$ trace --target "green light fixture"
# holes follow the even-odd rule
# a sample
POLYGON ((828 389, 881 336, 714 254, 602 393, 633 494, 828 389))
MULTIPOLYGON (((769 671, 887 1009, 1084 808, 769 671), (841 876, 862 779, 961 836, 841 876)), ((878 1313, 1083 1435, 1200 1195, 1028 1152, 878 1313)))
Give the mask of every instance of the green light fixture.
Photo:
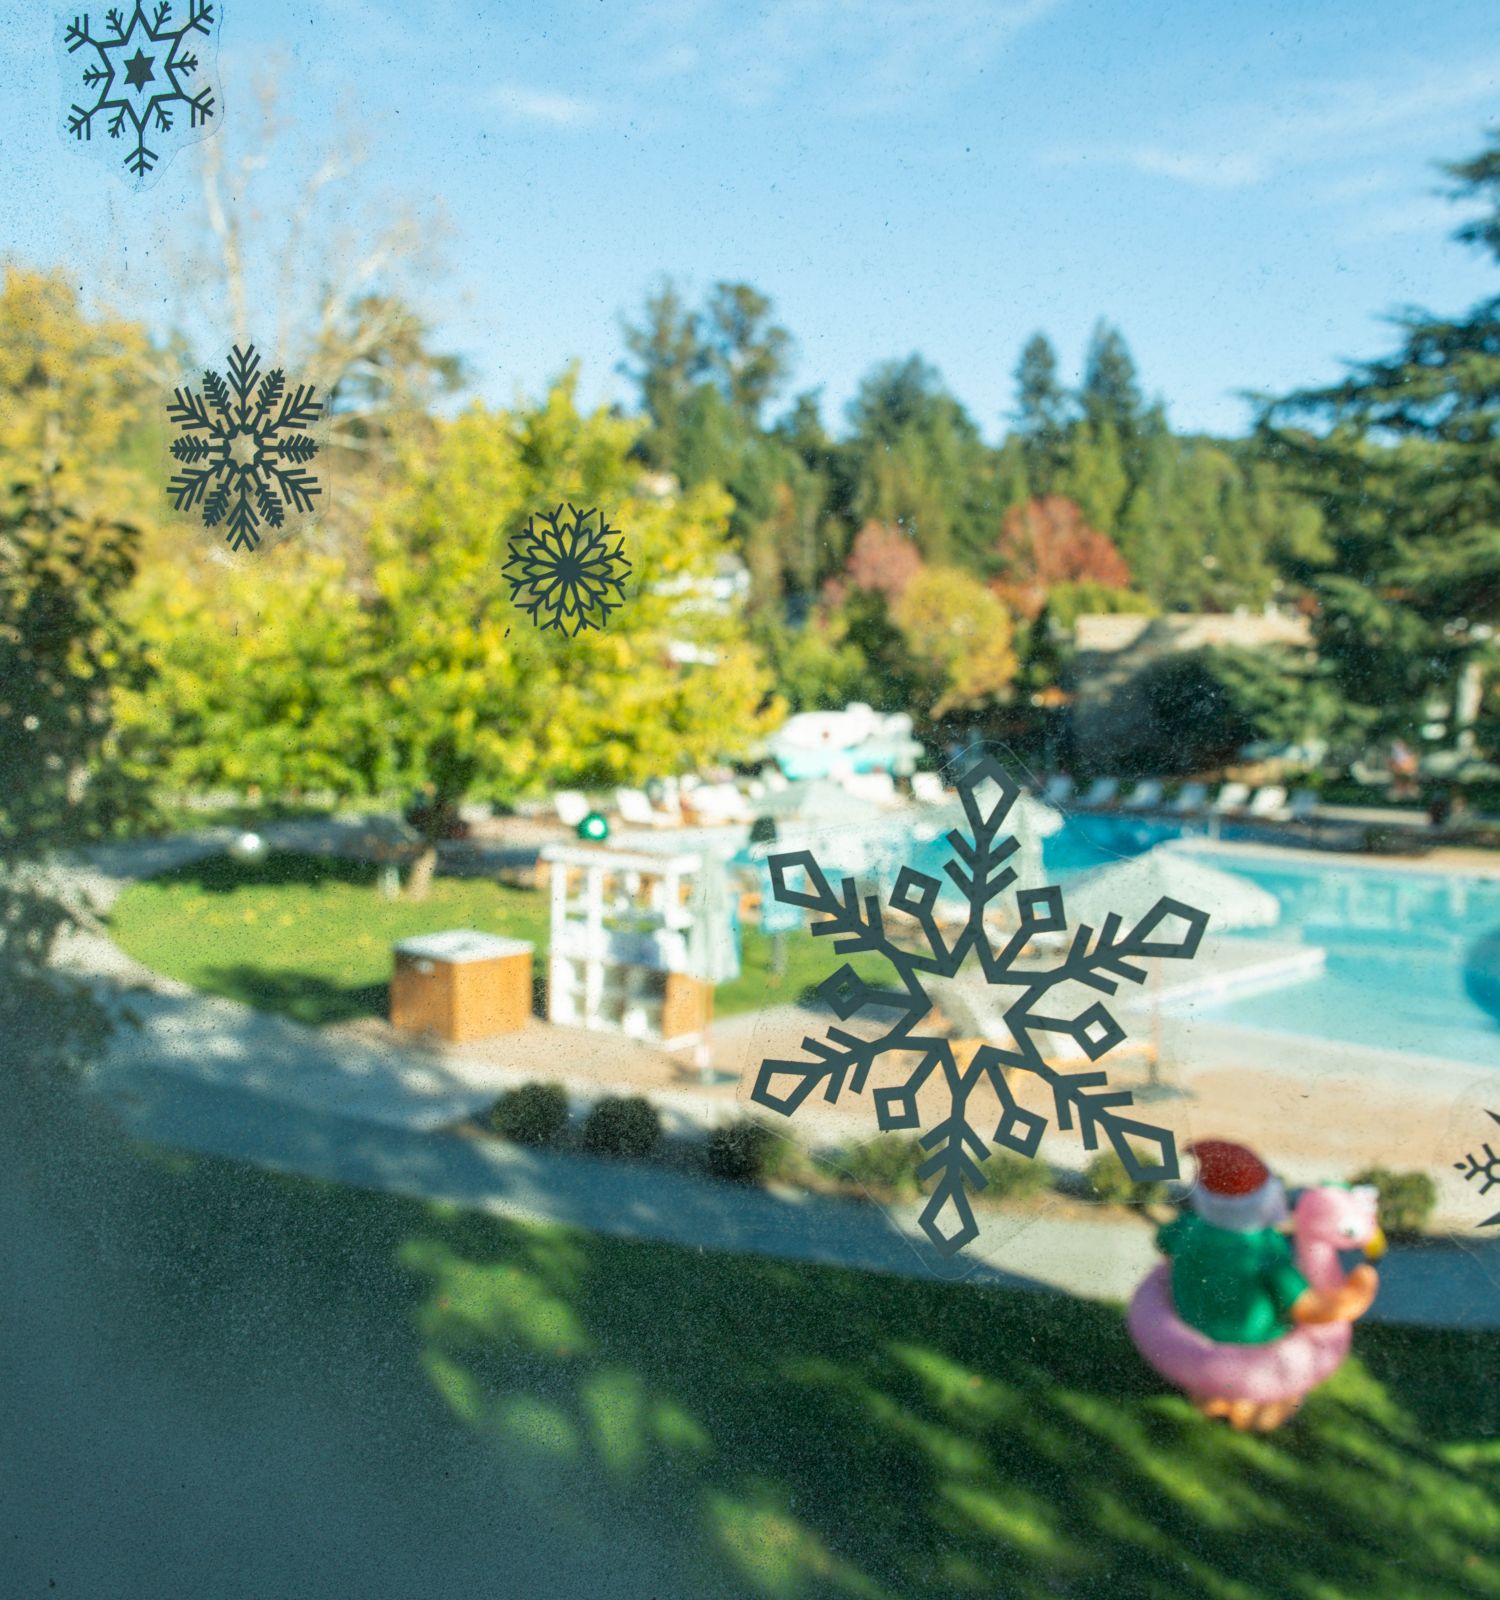
POLYGON ((609 826, 605 817, 597 811, 591 811, 578 822, 576 830, 577 836, 583 841, 602 843, 609 838, 609 826))

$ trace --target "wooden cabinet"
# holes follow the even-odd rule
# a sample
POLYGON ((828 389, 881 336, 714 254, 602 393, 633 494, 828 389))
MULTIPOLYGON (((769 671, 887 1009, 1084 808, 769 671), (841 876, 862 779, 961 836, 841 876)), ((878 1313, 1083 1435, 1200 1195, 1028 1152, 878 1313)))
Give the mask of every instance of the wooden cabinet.
POLYGON ((394 967, 390 995, 390 1022, 403 1031, 431 1033, 446 1042, 461 1043, 521 1029, 531 1014, 534 947, 528 942, 461 930, 408 939, 394 946, 394 967))

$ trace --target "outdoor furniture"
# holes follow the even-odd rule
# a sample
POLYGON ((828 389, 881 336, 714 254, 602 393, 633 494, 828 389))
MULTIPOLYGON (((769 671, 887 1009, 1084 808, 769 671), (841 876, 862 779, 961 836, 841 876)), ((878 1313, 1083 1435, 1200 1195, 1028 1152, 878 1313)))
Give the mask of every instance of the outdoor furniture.
POLYGON ((1078 804, 1086 808, 1101 808, 1113 804, 1118 793, 1119 779, 1115 777, 1101 777, 1096 779, 1078 804))
POLYGON ((390 1022, 403 1031, 433 1033, 446 1042, 460 1043, 521 1030, 531 1014, 532 996, 533 944, 463 929, 407 939, 394 945, 394 968, 390 990, 390 1022))
POLYGON ((1265 821, 1279 819, 1286 813, 1287 791, 1282 785, 1266 785, 1257 790, 1245 808, 1245 815, 1265 821))
POLYGON ((1163 798, 1163 784, 1160 780, 1150 779, 1142 779, 1137 782, 1129 796, 1123 801, 1124 809, 1137 810, 1155 809, 1160 806, 1163 798))
POLYGON ((1047 779, 1043 793, 1043 799, 1051 805, 1060 807, 1066 804, 1073 796, 1075 786, 1073 778, 1067 774, 1055 774, 1047 779))
POLYGON ((884 806, 896 803, 898 796, 894 781, 888 771, 854 772, 844 775, 839 781, 842 788, 848 793, 884 806))
POLYGON ((930 772, 913 773, 911 780, 912 793, 915 800, 924 805, 942 804, 946 796, 946 790, 939 774, 930 772))
POLYGON ((694 952, 694 878, 705 865, 700 854, 661 854, 552 844, 540 852, 551 873, 551 927, 549 961, 548 1016, 551 1022, 610 1032, 676 1049, 701 1043, 712 1012, 712 985, 693 975, 694 952))
POLYGON ((638 789, 618 788, 615 792, 616 808, 623 822, 636 827, 673 827, 679 825, 680 818, 672 813, 656 810, 644 792, 638 789))
POLYGON ((1235 781, 1224 784, 1210 807, 1211 812, 1216 815, 1234 814, 1243 811, 1249 800, 1251 792, 1249 786, 1242 782, 1235 781))
POLYGON ((571 828, 576 828, 590 812, 591 806, 587 797, 579 791, 557 791, 552 798, 557 819, 565 826, 571 828))
POLYGON ((684 806, 694 821, 706 824, 720 824, 750 822, 756 814, 755 808, 732 782, 711 784, 700 784, 684 795, 684 806))
POLYGON ((1290 820, 1301 822, 1314 820, 1321 803, 1320 797, 1317 791, 1307 788, 1303 788, 1295 791, 1291 796, 1287 814, 1290 820))
POLYGON ((1178 814, 1189 814, 1202 811, 1207 804, 1208 796, 1208 786, 1200 782, 1191 782, 1184 785, 1172 803, 1171 809, 1178 814))

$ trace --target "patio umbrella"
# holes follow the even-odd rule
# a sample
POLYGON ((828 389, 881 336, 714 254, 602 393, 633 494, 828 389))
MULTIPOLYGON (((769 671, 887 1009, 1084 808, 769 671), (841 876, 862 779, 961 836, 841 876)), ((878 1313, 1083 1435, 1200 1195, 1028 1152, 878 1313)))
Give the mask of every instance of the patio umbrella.
MULTIPOLYGON (((1280 918, 1281 906, 1274 894, 1243 878, 1197 861, 1185 851, 1165 844, 1125 862, 1098 868, 1063 886, 1063 897, 1070 924, 1086 923, 1097 930, 1111 911, 1120 914, 1127 928, 1139 921, 1164 896, 1208 913, 1210 929, 1272 927, 1280 918)), ((1159 992, 1152 1010, 1155 1049, 1142 1099, 1163 1098, 1181 1093, 1162 1084, 1158 1075, 1161 1016, 1159 992)), ((1154 987, 1159 991, 1161 962, 1153 961, 1154 987)))

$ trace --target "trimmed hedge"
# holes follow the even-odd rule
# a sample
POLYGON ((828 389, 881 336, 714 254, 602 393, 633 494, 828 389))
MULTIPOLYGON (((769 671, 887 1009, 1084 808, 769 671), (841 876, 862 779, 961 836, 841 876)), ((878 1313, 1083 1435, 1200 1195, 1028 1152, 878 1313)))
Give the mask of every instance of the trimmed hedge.
POLYGON ((643 1097, 603 1097, 594 1105, 585 1121, 581 1135, 581 1148, 593 1154, 643 1159, 653 1153, 661 1139, 661 1122, 655 1107, 643 1097))
POLYGON ((1118 1154, 1111 1150, 1098 1154, 1083 1171, 1086 1188, 1100 1201, 1107 1204, 1136 1207, 1159 1203, 1168 1198, 1168 1185, 1163 1181, 1139 1182, 1131 1178, 1118 1154))
POLYGON ((569 1101, 566 1091, 556 1084, 533 1082, 502 1094, 489 1114, 490 1127, 498 1134, 517 1143, 535 1146, 553 1145, 559 1141, 568 1123, 569 1101))
POLYGON ((1378 1211, 1381 1228, 1390 1236, 1414 1235, 1422 1232, 1437 1203, 1437 1188, 1428 1173, 1418 1171, 1399 1173, 1378 1166, 1364 1170, 1350 1180, 1353 1186, 1373 1185, 1378 1191, 1378 1211))
POLYGON ((746 1118, 716 1128, 710 1135, 705 1149, 705 1165, 712 1176, 729 1181, 746 1183, 766 1180, 773 1175, 778 1165, 780 1138, 758 1120, 746 1118))

